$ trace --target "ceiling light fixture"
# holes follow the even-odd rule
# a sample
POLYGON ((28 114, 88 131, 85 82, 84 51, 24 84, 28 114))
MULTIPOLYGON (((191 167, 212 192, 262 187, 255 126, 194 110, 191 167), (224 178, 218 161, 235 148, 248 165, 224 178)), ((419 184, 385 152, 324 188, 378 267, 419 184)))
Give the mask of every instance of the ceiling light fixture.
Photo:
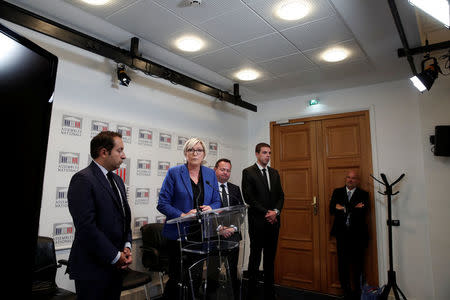
POLYGON ((418 8, 444 24, 448 29, 450 25, 449 2, 448 0, 409 0, 410 4, 418 8))
POLYGON ((321 56, 322 58, 323 59, 328 62, 336 62, 341 61, 347 58, 350 52, 342 48, 332 48, 334 49, 325 50, 327 51, 323 52, 321 56))
POLYGON ((298 20, 304 17, 309 13, 310 9, 304 2, 300 1, 288 1, 290 2, 285 2, 279 5, 277 9, 276 8, 276 13, 280 19, 291 21, 298 20))
POLYGON ((257 79, 260 75, 257 71, 250 69, 244 69, 238 72, 237 72, 235 76, 239 79, 243 81, 249 81, 257 79))
POLYGON ((118 79, 120 84, 124 86, 128 86, 131 81, 131 78, 126 74, 125 69, 125 65, 123 64, 118 64, 117 69, 117 73, 118 79))
POLYGON ((110 1, 111 0, 81 0, 84 2, 91 5, 103 5, 110 1))
POLYGON ((437 62, 436 58, 432 57, 428 54, 427 54, 421 64, 423 70, 418 74, 410 78, 415 87, 421 92, 425 91, 430 89, 438 75, 438 73, 442 73, 442 72, 437 62), (425 62, 433 59, 433 63, 425 67, 425 62))
POLYGON ((200 39, 196 37, 192 36, 187 36, 179 38, 176 42, 176 45, 180 50, 188 52, 195 52, 199 50, 204 47, 204 42, 200 39))

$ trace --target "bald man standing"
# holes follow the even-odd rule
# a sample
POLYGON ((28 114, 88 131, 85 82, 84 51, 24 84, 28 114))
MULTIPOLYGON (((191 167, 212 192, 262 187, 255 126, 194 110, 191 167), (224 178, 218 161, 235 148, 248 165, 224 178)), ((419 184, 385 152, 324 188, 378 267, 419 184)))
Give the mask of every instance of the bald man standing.
POLYGON ((337 252, 338 260, 338 270, 341 286, 344 290, 344 299, 360 299, 361 294, 360 285, 360 277, 363 273, 364 259, 364 253, 368 243, 368 228, 366 222, 366 214, 368 209, 369 193, 357 187, 360 183, 358 172, 350 170, 345 179, 345 186, 334 190, 332 196, 330 203, 330 214, 335 216, 333 225, 330 234, 336 237, 337 252), (354 271, 351 279, 350 277, 350 270, 354 271))

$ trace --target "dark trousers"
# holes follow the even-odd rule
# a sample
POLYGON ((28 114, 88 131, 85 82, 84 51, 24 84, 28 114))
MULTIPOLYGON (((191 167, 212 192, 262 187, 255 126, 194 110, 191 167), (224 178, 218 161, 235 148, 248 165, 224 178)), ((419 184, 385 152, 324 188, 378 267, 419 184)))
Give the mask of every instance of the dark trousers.
POLYGON ((338 270, 341 286, 346 294, 351 294, 353 289, 353 293, 360 293, 360 276, 363 275, 364 259, 365 248, 364 244, 359 240, 345 235, 336 237, 337 252, 338 260, 338 270))
POLYGON ((75 285, 77 297, 78 300, 118 300, 120 299, 122 283, 122 277, 119 271, 118 273, 106 279, 98 280, 75 280, 75 285))
POLYGON ((249 226, 250 248, 250 253, 248 266, 249 284, 249 289, 256 287, 257 276, 258 276, 262 253, 264 253, 263 259, 264 279, 264 288, 270 291, 273 289, 274 277, 274 264, 277 246, 279 231, 279 221, 273 225, 265 221, 264 217, 257 219, 253 216, 248 216, 249 226))

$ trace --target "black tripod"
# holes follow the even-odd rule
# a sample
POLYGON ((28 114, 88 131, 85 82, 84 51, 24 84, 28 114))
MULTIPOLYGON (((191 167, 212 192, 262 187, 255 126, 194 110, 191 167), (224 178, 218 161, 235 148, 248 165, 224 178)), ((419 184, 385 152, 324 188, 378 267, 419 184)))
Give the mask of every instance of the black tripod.
POLYGON ((391 184, 389 184, 385 175, 386 174, 381 173, 382 182, 371 175, 372 178, 386 187, 386 192, 379 192, 380 194, 387 195, 388 203, 388 219, 387 221, 389 237, 389 263, 388 278, 388 282, 383 291, 380 299, 387 299, 391 288, 392 288, 395 296, 395 300, 400 300, 399 293, 400 293, 404 300, 407 299, 396 283, 396 274, 393 268, 392 238, 392 226, 400 226, 399 220, 392 220, 391 200, 391 196, 399 193, 398 191, 395 193, 392 192, 392 187, 397 183, 403 178, 405 174, 403 174, 395 181, 391 184))

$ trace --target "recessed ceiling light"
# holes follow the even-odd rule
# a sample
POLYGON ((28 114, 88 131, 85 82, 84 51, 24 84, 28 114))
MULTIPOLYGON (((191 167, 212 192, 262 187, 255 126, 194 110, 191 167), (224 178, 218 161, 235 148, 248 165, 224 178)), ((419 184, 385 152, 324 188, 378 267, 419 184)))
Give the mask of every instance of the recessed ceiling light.
POLYGON ((254 80, 260 76, 260 75, 257 71, 250 69, 244 69, 240 71, 234 75, 239 79, 245 81, 249 81, 254 80))
POLYGON ((322 58, 323 59, 328 62, 336 62, 341 61, 347 58, 349 54, 350 53, 346 50, 342 48, 334 48, 324 52, 321 56, 322 58))
POLYGON ((276 13, 281 19, 290 21, 297 20, 298 20, 304 17, 308 14, 310 9, 309 8, 304 2, 300 1, 290 1, 280 4, 276 10, 276 13))
POLYGON ((103 5, 110 1, 111 0, 81 0, 84 2, 88 4, 95 5, 103 5))
POLYGON ((196 37, 190 36, 180 37, 176 42, 176 45, 180 50, 190 52, 194 52, 199 50, 203 47, 204 43, 202 40, 196 37))

